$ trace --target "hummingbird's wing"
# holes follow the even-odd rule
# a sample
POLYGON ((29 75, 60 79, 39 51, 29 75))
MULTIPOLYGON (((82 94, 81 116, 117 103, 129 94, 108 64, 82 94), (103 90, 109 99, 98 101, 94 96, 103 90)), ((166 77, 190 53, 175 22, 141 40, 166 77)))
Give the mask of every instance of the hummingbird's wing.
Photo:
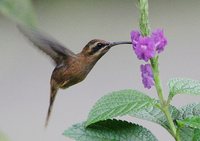
POLYGON ((76 55, 70 50, 62 45, 54 39, 51 37, 41 32, 34 28, 24 27, 26 26, 17 25, 19 26, 17 26, 20 31, 21 32, 37 47, 48 55, 55 61, 56 65, 58 65, 62 63, 62 61, 70 57, 75 57, 76 55))

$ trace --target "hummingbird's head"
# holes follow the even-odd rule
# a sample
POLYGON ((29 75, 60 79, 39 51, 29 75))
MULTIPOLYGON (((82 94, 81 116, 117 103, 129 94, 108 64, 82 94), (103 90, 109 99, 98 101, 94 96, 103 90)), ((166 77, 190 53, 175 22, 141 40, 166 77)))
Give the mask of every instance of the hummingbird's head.
POLYGON ((102 40, 98 39, 94 39, 92 40, 83 48, 82 53, 87 56, 95 57, 95 58, 97 57, 98 58, 102 57, 105 53, 107 53, 110 48, 117 45, 124 44, 131 44, 131 42, 109 42, 102 40))
POLYGON ((84 55, 91 56, 101 56, 105 54, 110 48, 109 45, 110 43, 106 41, 98 39, 94 39, 89 42, 87 44, 83 49, 82 53, 84 53, 84 55))

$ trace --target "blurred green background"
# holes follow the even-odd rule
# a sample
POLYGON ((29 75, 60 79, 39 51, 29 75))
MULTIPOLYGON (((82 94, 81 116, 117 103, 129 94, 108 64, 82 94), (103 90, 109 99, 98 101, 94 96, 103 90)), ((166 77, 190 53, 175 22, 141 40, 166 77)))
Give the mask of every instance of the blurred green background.
POLYGON ((0 132, 0 141, 9 141, 8 137, 1 131, 0 132))
MULTIPOLYGON (((2 7, 8 0, 1 0, 0 5, 1 14, 0 17, 0 69, 0 129, 4 131, 12 141, 53 141, 57 140, 62 141, 71 141, 62 135, 63 131, 70 126, 75 123, 86 120, 89 110, 96 101, 105 94, 111 91, 129 88, 137 89, 145 92, 152 97, 156 97, 154 89, 150 90, 144 90, 140 76, 139 66, 142 62, 137 60, 130 45, 125 45, 114 48, 100 60, 88 76, 85 81, 66 90, 61 90, 58 95, 48 129, 44 130, 44 123, 48 105, 49 97, 49 81, 53 66, 48 57, 33 47, 20 33, 10 18, 19 22, 25 21, 30 25, 35 25, 35 14, 22 11, 33 11, 28 1, 24 0, 10 0, 6 3, 9 8, 2 7), (17 4, 16 9, 11 4, 17 4), (14 8, 14 12, 9 10, 14 8)), ((62 43, 75 52, 79 52, 86 43, 90 40, 96 38, 112 41, 130 40, 129 34, 132 29, 138 29, 138 10, 136 7, 136 0, 55 0, 34 0, 33 3, 38 19, 37 25, 44 31, 48 33, 62 43)), ((169 79, 173 77, 185 77, 200 80, 200 55, 199 39, 200 31, 200 0, 149 0, 150 7, 150 22, 152 29, 159 28, 163 28, 168 39, 168 45, 165 51, 160 57, 161 76, 165 92, 168 91, 166 84, 169 79)), ((167 132, 158 125, 144 121, 127 117, 122 117, 131 121, 139 123, 151 130, 160 140, 165 141, 173 140, 167 132)), ((173 104, 178 106, 193 102, 199 102, 200 98, 191 96, 178 96, 174 99, 173 104)))

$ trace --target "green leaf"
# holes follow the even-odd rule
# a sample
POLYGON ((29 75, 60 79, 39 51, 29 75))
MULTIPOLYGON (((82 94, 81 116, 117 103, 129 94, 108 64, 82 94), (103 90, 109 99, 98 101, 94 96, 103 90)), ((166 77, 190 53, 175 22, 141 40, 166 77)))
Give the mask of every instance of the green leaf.
POLYGON ((193 103, 182 107, 178 109, 180 112, 178 119, 178 120, 182 120, 188 118, 196 116, 200 116, 200 103, 193 103))
POLYGON ((89 114, 86 124, 86 126, 87 126, 96 122, 120 116, 126 115, 135 112, 137 112, 147 107, 151 107, 153 103, 154 105, 155 100, 152 99, 148 96, 138 91, 134 90, 123 90, 119 91, 113 92, 105 96, 104 96, 99 100, 97 102, 93 107, 89 114))
MULTIPOLYGON (((130 114, 131 116, 142 119, 149 121, 154 122, 161 125, 162 126, 169 131, 170 131, 170 127, 167 120, 165 115, 160 109, 160 107, 159 109, 156 103, 155 105, 154 105, 150 107, 144 108, 143 110, 130 114)), ((177 108, 176 110, 176 107, 170 105, 170 108, 169 108, 172 118, 172 119, 176 119, 179 115, 179 112, 177 108)))
POLYGON ((200 141, 200 130, 198 129, 194 129, 193 141, 200 141))
POLYGON ((77 141, 157 141, 157 139, 155 137, 150 131, 143 127, 135 124, 126 122, 127 121, 115 120, 109 120, 111 119, 103 121, 93 124, 92 126, 86 127, 85 128, 85 123, 76 124, 74 125, 70 128, 65 131, 64 132, 63 134, 68 137, 75 139, 77 141))
POLYGON ((200 117, 195 116, 195 117, 186 118, 182 120, 177 120, 177 122, 179 126, 184 126, 193 128, 197 128, 200 129, 200 117))
POLYGON ((180 94, 185 94, 200 95, 200 81, 188 79, 180 78, 174 78, 176 79, 171 79, 168 83, 168 84, 170 91, 169 97, 168 100, 169 102, 175 95, 180 94))
POLYGON ((183 127, 178 129, 178 133, 180 136, 181 141, 200 141, 200 130, 198 129, 196 129, 188 127, 183 127))
POLYGON ((0 12, 15 22, 25 25, 33 27, 36 25, 36 15, 33 9, 32 5, 31 0, 0 0, 0 12))
MULTIPOLYGON (((180 135, 181 141, 200 141, 200 130, 198 129, 193 128, 186 125, 186 127, 184 124, 180 124, 180 121, 178 124, 179 128, 178 129, 178 134, 180 135)), ((179 109, 180 113, 178 117, 177 118, 178 121, 184 120, 194 117, 198 117, 199 119, 200 115, 200 103, 194 103, 187 105, 180 108, 179 109)))

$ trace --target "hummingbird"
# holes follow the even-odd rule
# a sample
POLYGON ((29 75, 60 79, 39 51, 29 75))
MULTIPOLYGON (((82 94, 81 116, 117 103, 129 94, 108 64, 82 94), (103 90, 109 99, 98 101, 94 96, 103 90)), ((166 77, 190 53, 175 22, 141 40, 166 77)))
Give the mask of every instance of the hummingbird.
POLYGON ((76 54, 69 49, 65 47, 57 41, 48 35, 35 28, 26 27, 24 26, 18 25, 18 28, 22 34, 26 37, 38 48, 51 57, 54 63, 55 67, 52 73, 50 80, 50 97, 48 111, 46 116, 45 127, 47 127, 57 93, 59 89, 65 89, 78 83, 84 80, 88 74, 92 69, 99 59, 107 53, 110 49, 111 48, 117 45, 126 44, 133 44, 129 41, 117 42, 110 42, 99 39, 94 39, 88 42, 83 48, 81 52, 76 54))

